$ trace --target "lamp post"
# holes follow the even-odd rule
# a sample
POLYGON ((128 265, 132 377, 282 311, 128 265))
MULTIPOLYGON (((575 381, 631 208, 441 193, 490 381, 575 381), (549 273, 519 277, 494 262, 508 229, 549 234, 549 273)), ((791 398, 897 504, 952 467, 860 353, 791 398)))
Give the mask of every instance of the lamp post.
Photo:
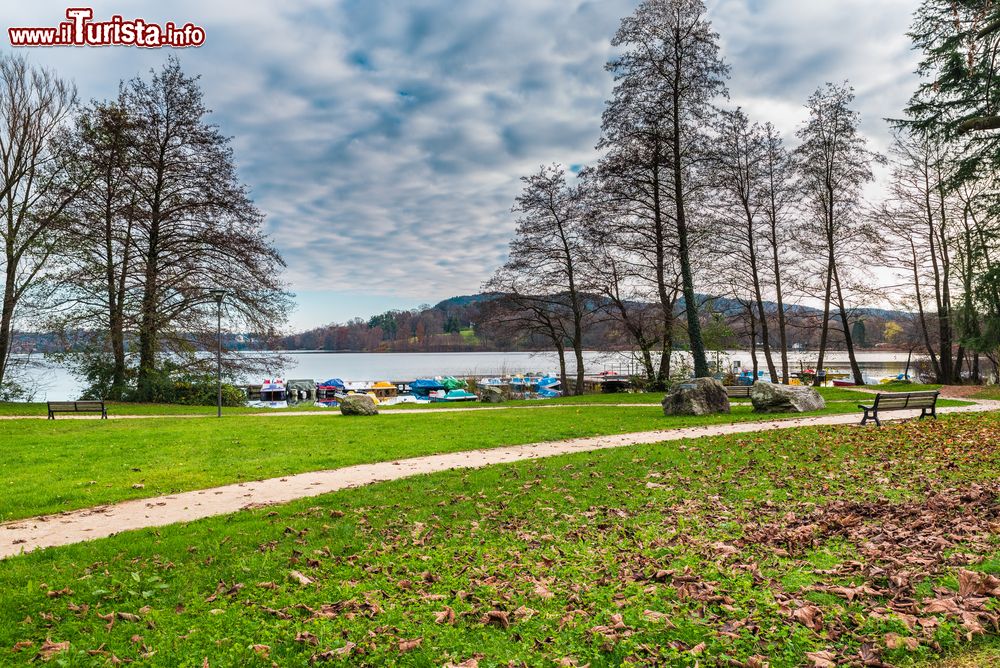
POLYGON ((217 302, 217 417, 221 418, 222 414, 221 358, 222 348, 221 319, 221 309, 223 301, 226 295, 226 291, 221 289, 211 289, 208 294, 217 302))

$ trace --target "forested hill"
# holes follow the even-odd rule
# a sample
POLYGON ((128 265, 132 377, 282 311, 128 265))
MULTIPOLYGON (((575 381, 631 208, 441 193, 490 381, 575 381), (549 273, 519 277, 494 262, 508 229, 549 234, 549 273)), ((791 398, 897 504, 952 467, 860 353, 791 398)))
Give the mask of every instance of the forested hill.
MULTIPOLYGON (((490 308, 501 296, 493 292, 451 297, 434 305, 412 310, 392 310, 366 319, 356 318, 344 323, 337 323, 286 336, 280 342, 286 350, 312 350, 378 352, 512 351, 548 349, 550 345, 526 331, 511 333, 510 328, 498 328, 490 321, 490 308)), ((711 323, 718 347, 744 347, 750 345, 741 320, 746 308, 733 299, 700 297, 705 320, 711 323)), ((858 309, 854 314, 863 325, 866 346, 885 344, 885 323, 894 322, 905 328, 913 319, 909 313, 879 309, 858 309)), ((821 312, 807 305, 786 306, 788 317, 796 326, 788 345, 814 346, 821 312)), ((585 333, 585 346, 589 349, 624 349, 629 345, 611 320, 595 317, 585 333)), ((591 309, 599 311, 604 305, 599 298, 590 298, 591 309)), ((778 307, 767 301, 766 308, 773 311, 778 307)), ((679 314, 684 308, 682 299, 676 307, 679 314)))

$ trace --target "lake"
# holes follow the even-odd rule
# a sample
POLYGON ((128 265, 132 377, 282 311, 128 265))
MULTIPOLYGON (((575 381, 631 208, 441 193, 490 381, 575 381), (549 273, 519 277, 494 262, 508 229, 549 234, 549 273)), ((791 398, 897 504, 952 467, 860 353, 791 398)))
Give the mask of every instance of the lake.
MULTIPOLYGON (((408 380, 439 375, 472 376, 488 376, 535 372, 554 373, 558 368, 557 354, 548 352, 378 353, 344 353, 297 351, 284 353, 291 363, 284 368, 271 370, 271 377, 323 380, 334 377, 350 380, 408 380)), ((63 366, 41 359, 28 371, 30 381, 36 389, 35 401, 76 399, 82 388, 81 383, 63 366)), ((859 363, 867 376, 874 380, 896 375, 904 369, 907 353, 865 351, 857 353, 859 363)), ((584 351, 586 373, 596 373, 607 370, 630 374, 636 367, 629 353, 594 351, 584 351)), ((789 352, 789 364, 792 371, 815 365, 817 353, 809 351, 789 352)), ((722 366, 728 366, 727 362, 741 362, 744 368, 750 368, 751 358, 748 351, 725 351, 718 356, 722 366)), ((839 370, 848 368, 846 352, 827 352, 826 366, 839 370)), ((763 356, 758 353, 760 368, 766 370, 763 356)), ((261 378, 246 378, 243 382, 260 382, 261 378)), ((575 363, 569 358, 570 371, 575 370, 575 363)), ((710 362, 714 367, 716 355, 712 352, 710 362)), ((677 352, 678 361, 687 355, 677 352)), ((914 363, 920 358, 914 354, 914 363)))

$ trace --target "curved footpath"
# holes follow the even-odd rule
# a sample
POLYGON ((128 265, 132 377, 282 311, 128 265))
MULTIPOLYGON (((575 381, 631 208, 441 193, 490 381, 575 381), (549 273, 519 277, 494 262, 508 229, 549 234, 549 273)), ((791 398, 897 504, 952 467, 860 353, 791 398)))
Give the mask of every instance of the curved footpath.
MULTIPOLYGON (((15 521, 0 525, 0 559, 32 550, 107 537, 124 531, 160 526, 231 513, 244 509, 282 503, 344 489, 423 474, 458 469, 469 469, 572 453, 711 436, 769 431, 809 426, 858 424, 859 414, 852 413, 754 422, 746 422, 582 438, 434 455, 306 473, 138 500, 15 521)), ((1000 401, 980 400, 969 406, 939 408, 939 414, 1000 410, 1000 401)), ((893 413, 895 420, 916 417, 918 411, 893 413)))

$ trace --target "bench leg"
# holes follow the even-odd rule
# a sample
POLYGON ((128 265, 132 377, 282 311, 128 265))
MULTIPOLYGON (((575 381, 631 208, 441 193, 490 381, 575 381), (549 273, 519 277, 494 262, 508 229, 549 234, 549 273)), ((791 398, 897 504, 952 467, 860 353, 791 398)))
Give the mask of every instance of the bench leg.
POLYGON ((864 415, 862 420, 860 424, 863 426, 867 424, 869 417, 869 412, 867 408, 863 408, 864 412, 864 415))
POLYGON ((873 413, 873 418, 876 424, 876 426, 880 427, 883 425, 882 424, 878 417, 877 411, 873 413))
POLYGON ((54 420, 54 414, 50 411, 49 410, 47 419, 52 420, 54 420))

